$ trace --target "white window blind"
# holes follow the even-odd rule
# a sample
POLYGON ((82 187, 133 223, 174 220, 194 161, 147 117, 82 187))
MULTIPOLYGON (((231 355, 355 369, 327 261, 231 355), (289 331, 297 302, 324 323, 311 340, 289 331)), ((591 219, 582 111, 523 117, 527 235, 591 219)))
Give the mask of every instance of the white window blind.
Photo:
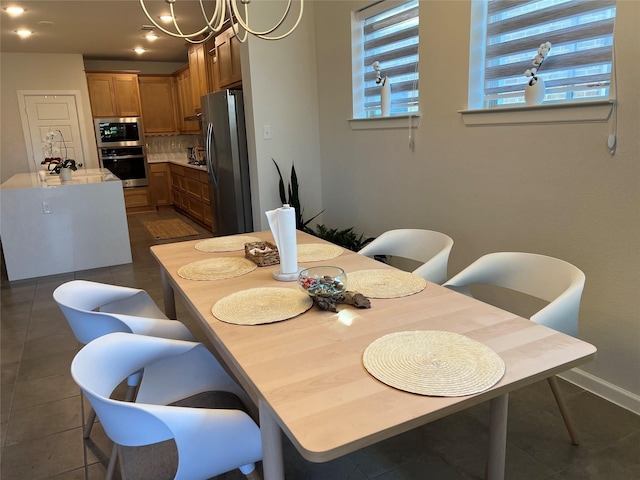
POLYGON ((524 76, 525 70, 532 67, 531 62, 542 42, 551 42, 552 48, 537 74, 544 78, 546 89, 545 103, 556 103, 570 101, 608 99, 611 74, 613 35, 616 0, 488 0, 486 20, 486 47, 484 70, 484 108, 524 103, 524 88, 528 78, 524 76))
POLYGON ((418 0, 414 0, 400 4, 396 2, 382 2, 369 9, 358 12, 357 17, 362 20, 364 57, 362 66, 364 81, 364 109, 366 117, 381 116, 381 87, 376 82, 376 73, 372 66, 375 61, 379 62, 382 77, 388 76, 391 86, 391 115, 404 114, 418 111, 418 52, 419 4, 418 0))

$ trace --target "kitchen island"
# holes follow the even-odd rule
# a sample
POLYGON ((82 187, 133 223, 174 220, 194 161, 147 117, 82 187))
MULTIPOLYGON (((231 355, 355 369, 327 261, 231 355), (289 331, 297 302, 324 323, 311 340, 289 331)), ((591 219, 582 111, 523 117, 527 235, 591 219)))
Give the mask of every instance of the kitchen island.
POLYGON ((129 263, 132 261, 122 182, 106 169, 87 169, 83 172, 74 172, 71 182, 61 182, 57 175, 46 175, 46 181, 41 181, 38 173, 26 173, 14 175, 0 186, 0 237, 9 281, 129 263))

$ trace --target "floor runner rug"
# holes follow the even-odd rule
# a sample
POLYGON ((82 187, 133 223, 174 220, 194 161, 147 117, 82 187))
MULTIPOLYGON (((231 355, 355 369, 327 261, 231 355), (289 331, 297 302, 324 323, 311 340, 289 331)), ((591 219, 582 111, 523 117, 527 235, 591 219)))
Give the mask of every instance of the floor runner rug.
POLYGON ((157 239, 167 239, 198 235, 198 232, 179 218, 175 218, 171 219, 157 220, 143 222, 143 224, 153 237, 157 239))

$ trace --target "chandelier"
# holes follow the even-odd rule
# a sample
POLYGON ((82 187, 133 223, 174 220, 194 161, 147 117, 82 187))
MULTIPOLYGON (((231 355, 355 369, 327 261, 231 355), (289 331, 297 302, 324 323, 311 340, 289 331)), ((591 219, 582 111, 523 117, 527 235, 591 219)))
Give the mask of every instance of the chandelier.
POLYGON ((232 19, 231 24, 235 35, 241 43, 245 42, 250 34, 266 40, 277 40, 288 37, 296 28, 302 19, 304 0, 299 0, 298 16, 293 25, 288 31, 275 35, 271 34, 282 25, 290 15, 294 0, 287 0, 282 17, 271 27, 264 30, 257 30, 249 26, 249 5, 252 0, 218 0, 206 2, 215 5, 210 16, 205 8, 205 0, 198 0, 201 13, 205 23, 203 27, 196 31, 189 33, 184 33, 178 23, 174 8, 178 0, 164 0, 169 6, 171 18, 175 32, 160 26, 148 11, 145 5, 145 0, 139 0, 143 11, 148 20, 160 31, 170 36, 183 39, 188 42, 196 44, 205 42, 223 29, 227 20, 232 19))

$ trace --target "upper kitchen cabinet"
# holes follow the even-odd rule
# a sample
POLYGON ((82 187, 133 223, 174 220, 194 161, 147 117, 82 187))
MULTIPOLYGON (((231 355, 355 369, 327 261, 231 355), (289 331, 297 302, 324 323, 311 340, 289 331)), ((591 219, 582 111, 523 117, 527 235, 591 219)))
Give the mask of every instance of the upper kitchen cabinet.
POLYGON ((176 108, 177 104, 175 96, 175 80, 173 76, 167 75, 140 75, 138 78, 144 128, 146 135, 173 135, 178 133, 178 126, 176 120, 176 108))
POLYGON ((180 133, 185 134, 197 134, 201 133, 200 121, 185 121, 183 117, 195 115, 195 107, 193 103, 192 84, 190 72, 190 68, 187 64, 186 66, 177 71, 173 74, 176 84, 178 127, 180 133))
POLYGON ((87 80, 92 112, 93 117, 118 117, 141 116, 141 108, 137 74, 121 73, 109 73, 101 72, 99 73, 87 73, 87 80))
POLYGON ((240 52, 240 43, 234 34, 232 26, 220 34, 215 37, 216 60, 218 77, 218 89, 223 89, 239 87, 242 83, 241 61, 240 52))
POLYGON ((216 92, 220 90, 219 83, 219 79, 217 59, 217 55, 215 47, 215 36, 205 42, 205 61, 209 91, 212 92, 216 92))
POLYGON ((194 114, 200 111, 201 107, 200 102, 200 97, 210 92, 207 80, 207 67, 205 61, 205 48, 204 44, 191 44, 188 50, 189 69, 191 78, 192 92, 194 111, 190 114, 194 114))

